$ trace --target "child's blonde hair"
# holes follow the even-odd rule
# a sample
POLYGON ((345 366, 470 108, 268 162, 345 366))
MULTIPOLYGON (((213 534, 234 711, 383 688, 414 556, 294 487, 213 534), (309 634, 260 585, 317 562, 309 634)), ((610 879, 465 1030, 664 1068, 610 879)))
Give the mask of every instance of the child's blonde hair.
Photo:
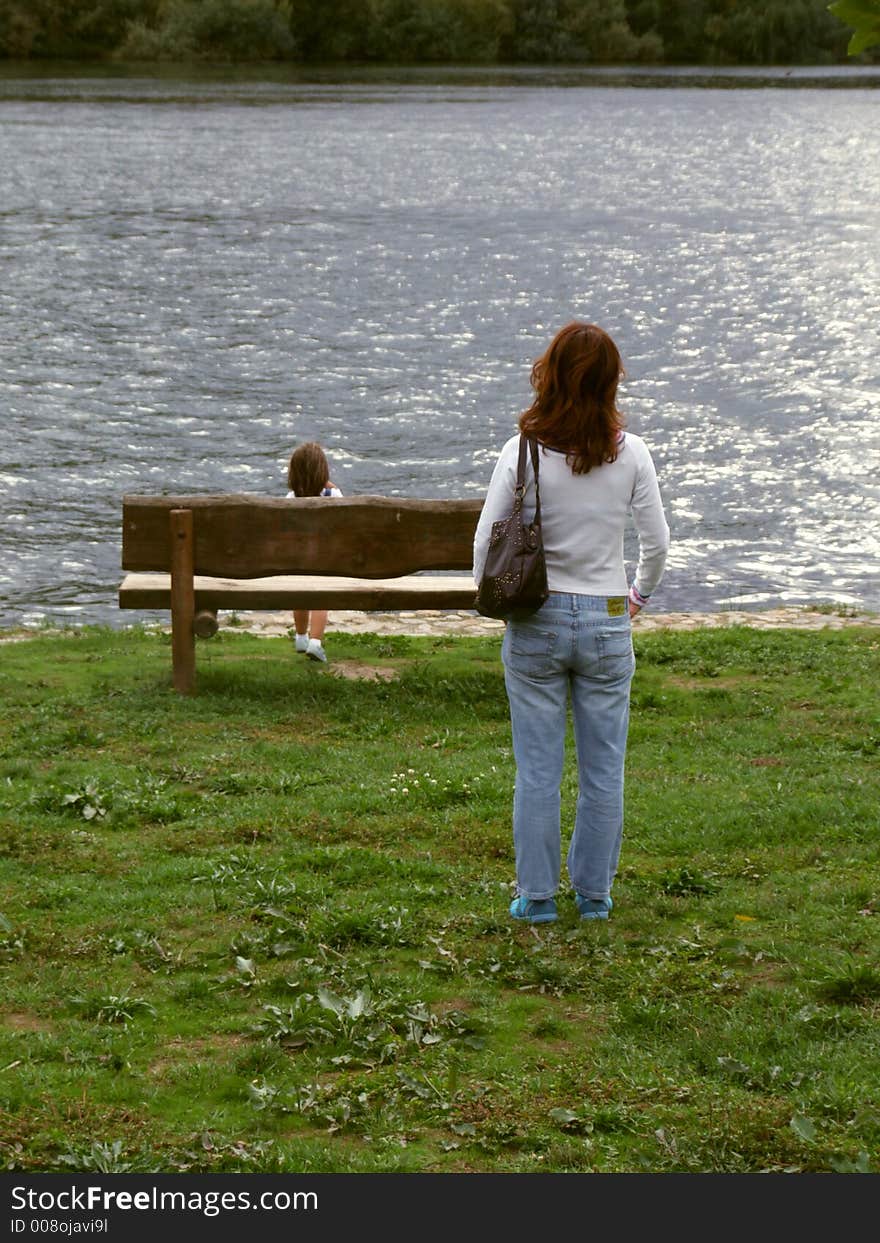
POLYGON ((319 496, 327 485, 329 480, 329 467, 327 459, 321 446, 315 442, 308 442, 298 447, 290 457, 288 468, 288 488, 298 497, 319 496))

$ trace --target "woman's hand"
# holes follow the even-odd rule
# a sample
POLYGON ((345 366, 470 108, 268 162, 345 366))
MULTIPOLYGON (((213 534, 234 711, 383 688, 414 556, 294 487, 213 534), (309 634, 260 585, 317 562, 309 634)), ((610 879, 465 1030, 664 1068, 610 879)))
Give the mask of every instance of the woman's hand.
POLYGON ((641 610, 641 606, 637 604, 630 598, 628 602, 630 620, 633 619, 641 610))

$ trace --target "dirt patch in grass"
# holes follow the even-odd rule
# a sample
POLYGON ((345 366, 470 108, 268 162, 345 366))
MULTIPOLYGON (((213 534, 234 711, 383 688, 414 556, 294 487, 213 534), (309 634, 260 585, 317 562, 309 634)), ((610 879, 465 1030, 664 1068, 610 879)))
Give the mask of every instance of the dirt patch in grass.
POLYGON ((432 1010, 441 1017, 451 1013, 459 1012, 464 1013, 473 1010, 474 1004, 470 999, 462 997, 456 997, 436 1002, 432 1006, 432 1010))
POLYGON ((749 972, 748 978, 751 984, 757 987, 776 988, 786 987, 791 984, 791 971, 785 964, 769 963, 756 964, 749 972))
POLYGON ((758 675, 742 674, 716 676, 709 674, 698 676, 670 675, 665 678, 668 685, 681 689, 691 691, 704 691, 708 689, 724 689, 735 690, 761 682, 765 679, 758 675))
POLYGON ((51 1029, 51 1024, 46 1020, 35 1014, 24 1012, 13 1012, 0 1015, 0 1021, 4 1026, 17 1031, 28 1032, 46 1031, 51 1029))
POLYGON ((377 682, 382 681, 388 682, 399 679, 398 670, 388 667, 367 665, 356 661, 335 661, 331 667, 330 672, 335 676, 348 680, 377 682))
POLYGON ((247 1043, 247 1037, 235 1034, 217 1035, 211 1038, 197 1038, 189 1040, 176 1038, 169 1041, 164 1055, 151 1061, 147 1069, 151 1075, 160 1076, 170 1069, 178 1067, 182 1062, 192 1062, 203 1061, 230 1050, 235 1051, 247 1043))

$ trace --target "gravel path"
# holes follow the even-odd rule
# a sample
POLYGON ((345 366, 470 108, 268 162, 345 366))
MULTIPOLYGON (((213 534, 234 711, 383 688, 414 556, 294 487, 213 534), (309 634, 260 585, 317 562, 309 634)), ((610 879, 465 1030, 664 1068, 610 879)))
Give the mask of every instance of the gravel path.
MULTIPOLYGON (((728 611, 717 613, 652 613, 647 609, 634 620, 634 630, 646 632, 661 629, 690 630, 742 625, 760 629, 788 628, 799 629, 838 629, 855 625, 880 627, 880 615, 859 613, 845 616, 800 608, 759 611, 728 611)), ((369 613, 335 610, 328 615, 327 638, 334 633, 370 633, 408 635, 483 635, 501 633, 505 624, 467 611, 430 611, 389 613, 369 613)), ((225 613, 220 612, 219 619, 221 629, 244 631, 265 636, 285 635, 292 626, 292 616, 288 613, 225 613)))
MULTIPOLYGON (((689 631, 705 628, 720 628, 740 625, 760 629, 837 630, 853 626, 880 627, 880 614, 855 612, 840 614, 802 608, 784 608, 759 611, 727 611, 712 613, 656 613, 646 610, 634 620, 634 632, 647 632, 665 629, 689 631)), ((504 624, 465 610, 444 610, 390 613, 346 611, 330 612, 326 637, 331 640, 333 633, 367 633, 417 636, 448 635, 477 636, 503 633, 504 624)), ((292 614, 267 612, 239 613, 220 611, 219 618, 220 630, 244 632, 266 637, 285 636, 292 627, 292 614)), ((0 629, 0 644, 19 641, 51 632, 43 628, 15 628, 0 629)), ((162 628, 170 631, 170 617, 162 628)), ((72 633, 77 629, 72 626, 63 630, 72 633)))

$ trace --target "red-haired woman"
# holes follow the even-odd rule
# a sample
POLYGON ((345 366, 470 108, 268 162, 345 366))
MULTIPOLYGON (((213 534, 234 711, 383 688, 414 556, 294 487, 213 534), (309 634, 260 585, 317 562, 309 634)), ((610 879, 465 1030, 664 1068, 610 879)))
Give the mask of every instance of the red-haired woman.
MULTIPOLYGON (((539 479, 549 598, 543 607, 526 620, 507 623, 502 649, 516 767, 513 820, 517 894, 510 907, 512 917, 537 924, 557 919, 556 893, 561 871, 560 796, 569 694, 571 699, 579 782, 575 825, 567 856, 567 868, 581 919, 607 919, 622 839, 624 766, 634 659, 630 623, 661 580, 670 539, 652 458, 642 438, 625 432, 615 398, 622 369, 619 351, 608 334, 593 324, 572 322, 561 330, 530 372, 535 400, 519 419, 519 430, 540 442, 539 479), (625 527, 631 518, 639 539, 639 561, 631 586, 627 580, 623 555, 625 527)), ((505 443, 495 466, 474 540, 474 577, 481 579, 493 523, 509 514, 517 472, 518 434, 505 443)), ((534 512, 534 483, 530 463, 524 517, 529 522, 534 512)))

